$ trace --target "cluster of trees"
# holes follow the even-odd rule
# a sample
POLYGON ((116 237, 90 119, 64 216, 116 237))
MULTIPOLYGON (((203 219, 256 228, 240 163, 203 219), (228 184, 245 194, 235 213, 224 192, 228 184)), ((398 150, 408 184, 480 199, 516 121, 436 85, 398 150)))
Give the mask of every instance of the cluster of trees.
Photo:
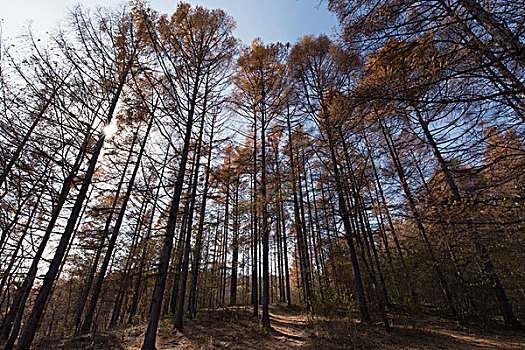
POLYGON ((262 304, 262 327, 270 327, 269 303, 302 304, 309 314, 331 314, 356 307, 363 322, 380 319, 389 330, 391 314, 408 312, 413 322, 432 307, 460 321, 499 322, 518 328, 525 303, 524 237, 525 147, 523 140, 525 116, 523 1, 427 0, 330 1, 328 5, 340 21, 340 36, 335 41, 325 36, 305 36, 294 45, 256 41, 243 47, 233 35, 235 23, 226 13, 181 3, 172 15, 162 15, 140 2, 122 10, 74 8, 67 24, 43 41, 28 34, 23 41, 3 48, 0 60, 0 201, 0 341, 6 349, 29 349, 38 331, 41 336, 78 334, 145 320, 149 322, 142 349, 154 349, 159 320, 165 316, 181 329, 185 317, 197 317, 198 309, 250 304, 256 317, 262 304))

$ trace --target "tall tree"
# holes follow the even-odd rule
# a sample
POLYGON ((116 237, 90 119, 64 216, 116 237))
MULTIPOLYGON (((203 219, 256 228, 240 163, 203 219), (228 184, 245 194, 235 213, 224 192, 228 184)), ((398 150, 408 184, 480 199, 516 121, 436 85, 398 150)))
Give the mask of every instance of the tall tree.
POLYGON ((234 80, 236 89, 234 93, 235 105, 240 107, 239 111, 246 116, 251 116, 254 120, 254 126, 256 126, 256 120, 260 120, 261 158, 261 188, 262 228, 262 250, 263 267, 262 306, 263 310, 262 321, 263 327, 270 327, 270 322, 268 309, 269 297, 269 235, 270 229, 268 219, 267 174, 267 132, 268 126, 277 115, 281 113, 285 105, 286 96, 285 91, 285 68, 283 60, 285 53, 284 46, 279 44, 264 45, 261 40, 255 39, 250 48, 245 49, 237 61, 238 70, 234 80))
POLYGON ((172 18, 162 17, 156 20, 149 9, 137 7, 138 18, 147 28, 149 42, 155 53, 159 64, 167 78, 168 87, 171 92, 170 98, 175 104, 175 112, 184 120, 183 143, 180 162, 172 199, 162 251, 159 263, 159 271, 152 296, 151 316, 142 349, 155 349, 156 336, 172 248, 181 195, 185 176, 187 162, 195 115, 200 105, 206 76, 213 76, 227 72, 229 62, 235 52, 236 42, 232 35, 234 25, 233 20, 221 10, 210 11, 201 7, 192 8, 189 4, 180 3, 172 18), (176 93, 179 89, 184 92, 181 96, 176 93))
POLYGON ((342 180, 341 166, 336 148, 338 142, 345 142, 337 139, 337 122, 330 112, 330 98, 335 90, 344 88, 350 73, 355 63, 355 59, 346 52, 334 46, 326 36, 315 37, 305 36, 292 50, 289 60, 292 73, 297 85, 297 90, 307 113, 312 116, 319 126, 323 140, 328 150, 332 175, 335 183, 338 198, 339 212, 344 224, 345 236, 347 240, 354 274, 355 287, 358 298, 361 317, 362 321, 368 321, 370 318, 366 302, 358 260, 354 245, 353 233, 345 197, 345 189, 342 180))

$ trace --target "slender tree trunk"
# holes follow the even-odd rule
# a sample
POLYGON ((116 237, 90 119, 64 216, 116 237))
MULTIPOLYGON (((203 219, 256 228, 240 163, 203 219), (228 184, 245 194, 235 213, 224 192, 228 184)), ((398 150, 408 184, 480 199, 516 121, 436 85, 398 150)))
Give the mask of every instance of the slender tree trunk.
MULTIPOLYGON (((44 192, 42 189, 38 195, 35 202, 36 203, 33 208, 28 215, 27 220, 21 232, 10 258, 9 262, 5 268, 2 268, 2 272, 4 276, 0 282, 0 292, 4 290, 5 285, 6 287, 7 280, 11 273, 11 271, 17 259, 18 253, 22 247, 26 236, 36 215, 39 205, 40 207, 41 202, 40 202, 44 192)), ((45 187, 47 185, 49 178, 47 178, 42 185, 45 187)), ((37 183, 41 184, 39 183, 46 172, 45 170, 37 183)), ((47 162, 45 169, 47 170, 50 162, 47 162)))
POLYGON ((366 253, 369 263, 363 256, 363 261, 370 277, 384 324, 387 331, 390 331, 390 324, 387 315, 386 308, 386 304, 388 304, 388 294, 375 248, 375 243, 368 240, 369 236, 371 239, 371 229, 369 232, 365 226, 364 217, 366 216, 364 204, 362 202, 362 197, 357 185, 357 179, 352 164, 349 151, 348 150, 341 127, 338 128, 346 161, 350 177, 352 195, 354 202, 353 204, 355 216, 355 220, 356 236, 362 248, 363 254, 366 253), (370 250, 370 246, 374 254, 377 270, 382 288, 382 294, 379 288, 375 274, 376 274, 373 263, 373 259, 370 250), (364 241, 364 247, 360 241, 358 233, 360 230, 364 241))
POLYGON ((453 304, 452 296, 449 289, 447 281, 440 268, 439 263, 435 255, 425 229, 423 225, 413 197, 410 189, 403 169, 399 159, 394 145, 381 120, 378 121, 397 173, 408 201, 409 206, 421 236, 422 236, 426 249, 430 257, 444 296, 448 306, 454 318, 459 320, 459 316, 453 304))
POLYGON ((282 223, 282 236, 283 246, 284 264, 285 276, 286 298, 289 307, 292 305, 291 292, 289 273, 288 251, 288 247, 286 231, 286 224, 284 212, 284 205, 281 199, 279 204, 280 208, 282 223))
MULTIPOLYGON (((303 165, 304 181, 305 186, 307 207, 309 223, 310 231, 312 242, 312 247, 317 274, 317 278, 319 286, 319 290, 321 299, 325 299, 324 298, 323 286, 321 278, 321 270, 318 251, 318 245, 316 241, 316 229, 313 218, 312 212, 312 208, 309 194, 310 192, 308 185, 308 173, 306 165, 306 159, 304 147, 304 143, 302 146, 302 156, 303 160, 302 165, 303 165)), ((312 188, 312 192, 314 191, 312 188)))
POLYGON ((76 200, 66 227, 44 279, 44 282, 35 301, 33 310, 25 326, 17 346, 16 350, 29 350, 44 311, 45 306, 51 293, 52 287, 59 270, 60 265, 65 254, 75 227, 76 222, 80 214, 93 175, 95 171, 96 163, 104 142, 105 136, 102 135, 96 145, 92 157, 81 188, 76 200))
POLYGON ((312 304, 308 270, 306 261, 308 258, 305 254, 305 243, 303 240, 304 236, 302 231, 302 227, 298 196, 297 185, 294 159, 292 145, 293 145, 290 116, 287 112, 287 120, 288 136, 289 148, 290 166, 293 196, 294 218, 297 239, 299 254, 299 259, 301 274, 301 279, 303 287, 303 292, 308 313, 312 314, 312 304))
POLYGON ((281 302, 286 300, 286 296, 284 276, 283 272, 284 268, 283 257, 283 249, 282 245, 283 241, 283 235, 285 230, 284 219, 282 215, 282 207, 283 195, 281 187, 281 183, 282 179, 279 167, 278 152, 279 154, 278 145, 275 151, 275 172, 277 176, 277 186, 278 200, 276 204, 277 206, 276 228, 277 248, 278 246, 277 252, 278 256, 277 260, 278 262, 279 284, 279 293, 281 302))
POLYGON ((196 241, 194 250, 193 263, 191 277, 191 282, 189 300, 189 307, 188 305, 190 319, 194 317, 196 313, 196 305, 197 283, 199 271, 199 267, 202 254, 203 239, 204 231, 204 224, 206 216, 206 207, 210 181, 210 171, 212 155, 215 120, 216 116, 213 115, 211 126, 210 138, 208 148, 208 156, 205 174, 205 180, 201 204, 199 216, 199 221, 197 231, 196 241))
POLYGON ((166 282, 173 244, 175 229, 183 186, 187 163, 195 110, 197 102, 197 98, 199 82, 201 71, 200 65, 198 65, 196 72, 197 81, 194 82, 193 90, 190 102, 190 106, 186 123, 182 153, 171 206, 168 218, 168 222, 161 255, 159 263, 159 269, 152 297, 151 308, 151 314, 143 345, 141 350, 154 350, 155 348, 157 330, 160 317, 162 303, 166 282))
POLYGON ((225 216, 223 234, 223 244, 222 248, 223 252, 222 259, 222 270, 221 287, 220 291, 221 295, 221 301, 224 306, 225 304, 226 287, 227 279, 227 264, 228 242, 229 226, 230 210, 229 206, 230 202, 231 170, 231 153, 228 156, 228 167, 226 188, 225 199, 225 216))
POLYGON ((38 270, 38 266, 46 248, 57 220, 66 201, 73 184, 73 181, 82 163, 90 137, 90 130, 88 130, 83 143, 78 153, 73 166, 70 172, 65 179, 56 203, 51 217, 47 225, 46 230, 41 240, 37 251, 34 256, 30 267, 21 286, 17 291, 10 309, 6 317, 5 326, 2 331, 2 340, 9 337, 5 347, 6 350, 12 349, 19 333, 26 303, 34 283, 38 270))
POLYGON ((93 313, 96 308, 102 287, 111 259, 120 230, 131 195, 140 164, 154 119, 152 112, 142 144, 138 155, 135 164, 120 210, 109 241, 104 259, 96 281, 88 309, 81 330, 84 333, 89 332, 91 328, 93 317, 93 313))
POLYGON ((140 234, 144 221, 145 212, 148 204, 147 200, 143 200, 139 212, 138 218, 133 233, 133 237, 123 270, 120 277, 118 284, 119 287, 115 304, 112 313, 109 325, 110 329, 117 323, 120 317, 122 306, 127 295, 127 290, 130 282, 132 261, 136 251, 140 234))
POLYGON ((160 173, 158 186, 153 203, 149 220, 146 234, 143 240, 143 245, 139 267, 133 295, 132 302, 130 310, 128 319, 128 323, 132 323, 134 320, 138 305, 143 272, 146 261, 146 257, 148 245, 149 240, 151 236, 152 227, 160 192, 160 188, 162 187, 162 181, 167 164, 168 157, 170 148, 168 144, 162 166, 161 173, 160 173))
MULTIPOLYGON (((183 319, 184 303, 186 291, 186 287, 189 268, 189 257, 191 249, 191 235, 193 228, 193 221, 196 199, 196 195, 199 179, 198 179, 200 163, 202 139, 205 122, 205 113, 203 113, 201 121, 200 129, 195 152, 197 153, 193 180, 193 186, 190 199, 190 208, 188 216, 187 231, 185 239, 184 253, 182 271, 180 289, 178 297, 177 308, 175 316, 174 327, 178 329, 183 329, 183 319)), ((204 110, 206 109, 204 105, 204 110)))
POLYGON ((252 234, 252 242, 253 250, 252 259, 252 293, 253 315, 254 317, 258 317, 258 277, 257 269, 258 261, 257 257, 258 253, 257 249, 258 243, 258 212, 257 175, 257 118, 254 114, 253 153, 253 177, 252 182, 253 186, 252 193, 252 213, 253 211, 252 220, 253 227, 252 234))
MULTIPOLYGON (((26 144, 29 140, 33 132, 47 110, 58 91, 58 88, 53 90, 50 97, 46 99, 38 112, 33 117, 34 119, 32 123, 23 138, 18 144, 18 146, 0 175, 0 189, 1 189, 8 176, 11 169, 18 159, 22 151, 26 144)), ((7 192, 0 196, 1 199, 7 192)))
MULTIPOLYGON (((483 243, 477 231, 468 218, 467 221, 467 229, 470 237, 475 247, 477 253, 481 261, 484 273, 488 276, 490 284, 492 288, 506 324, 515 328, 521 328, 521 324, 517 319, 503 287, 501 281, 486 247, 483 243)), ((458 204, 462 204, 462 197, 447 163, 443 157, 426 122, 418 109, 414 108, 418 121, 437 160, 444 175, 446 181, 453 195, 454 201, 458 204)), ((469 0, 463 0, 466 2, 473 2, 469 0)))
POLYGON ((238 238, 239 232, 239 179, 236 173, 236 188, 235 192, 234 217, 234 226, 233 231, 234 234, 232 244, 232 270, 230 288, 230 305, 234 306, 237 302, 237 284, 238 266, 239 244, 238 238))
MULTIPOLYGON (((186 200, 184 204, 183 216, 179 231, 177 243, 173 260, 174 260, 175 264, 173 273, 174 275, 172 285, 172 289, 169 301, 165 301, 167 305, 168 303, 170 307, 166 306, 172 316, 175 314, 177 305, 179 290, 180 278, 182 270, 184 251, 184 236, 186 232, 186 229, 189 215, 188 215, 190 208, 190 201, 186 200)), ((194 157, 192 163, 190 174, 193 174, 194 169, 195 165, 195 161, 196 157, 194 157)), ((191 177, 188 185, 190 192, 193 187, 193 177, 191 177)), ((166 314, 168 310, 164 310, 164 314, 166 314)))
POLYGON ((306 218, 304 206, 304 197, 302 187, 302 178, 301 174, 302 170, 300 166, 296 164, 297 168, 296 176, 297 182, 298 199, 299 207, 299 214, 301 218, 300 222, 302 226, 300 231, 302 235, 301 240, 302 244, 299 246, 303 248, 302 249, 303 263, 307 274, 308 288, 309 299, 312 300, 313 296, 312 288, 313 280, 313 273, 311 265, 311 258, 313 255, 310 250, 310 246, 308 242, 308 231, 306 223, 306 218))
POLYGON ((79 334, 81 330, 81 317, 87 300, 97 271, 100 258, 102 254, 115 210, 120 196, 120 192, 123 185, 127 169, 133 154, 133 150, 138 134, 138 128, 133 136, 133 138, 128 155, 122 173, 121 177, 116 189, 109 213, 108 217, 106 220, 103 232, 95 256, 87 281, 84 287, 83 292, 79 300, 77 305, 74 324, 75 326, 76 334, 79 334))
MULTIPOLYGON (((69 218, 65 229, 45 277, 43 284, 35 301, 34 307, 21 335, 16 350, 29 350, 33 340, 44 311, 45 306, 49 297, 62 260, 65 254, 82 208, 93 176, 95 172, 97 161, 102 149, 105 139, 105 134, 102 134, 95 146, 81 187, 69 218)), ((132 66, 133 57, 127 64, 119 79, 119 84, 111 102, 106 120, 106 125, 110 125, 118 101, 127 76, 132 66)))
POLYGON ((324 282, 326 283, 327 274, 326 273, 326 259, 323 247, 323 242, 321 238, 321 221, 319 217, 318 206, 317 208, 316 190, 314 186, 314 181, 312 172, 310 170, 310 178, 312 189, 312 197, 314 217, 316 230, 315 234, 317 235, 317 240, 316 247, 319 253, 320 259, 320 264, 322 275, 322 280, 320 276, 320 283, 324 282))
POLYGON ((267 173, 266 162, 266 118, 265 97, 264 86, 263 89, 263 95, 262 102, 263 106, 261 116, 261 167, 262 171, 261 182, 262 208, 262 264, 263 262, 262 271, 263 278, 262 295, 262 324, 263 328, 270 328, 269 305, 270 280, 269 271, 269 235, 268 214, 267 181, 266 177, 267 173))
POLYGON ((336 192, 338 197, 339 213, 342 219, 346 238, 350 253, 350 258, 354 275, 354 281, 359 307, 361 319, 364 322, 370 322, 370 317, 366 301, 359 265, 352 235, 352 229, 348 210, 345 199, 341 175, 339 169, 339 164, 336 153, 335 146, 335 142, 332 135, 332 128, 329 124, 329 114, 327 109, 325 106, 323 110, 324 112, 325 124, 331 161, 331 165, 335 182, 336 192))

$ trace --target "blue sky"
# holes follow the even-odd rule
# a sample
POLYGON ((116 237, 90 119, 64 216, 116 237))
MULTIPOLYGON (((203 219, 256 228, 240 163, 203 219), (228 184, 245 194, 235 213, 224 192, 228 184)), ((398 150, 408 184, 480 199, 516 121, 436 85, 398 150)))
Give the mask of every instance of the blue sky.
MULTIPOLYGON (((277 41, 295 43, 302 35, 323 33, 329 35, 333 33, 336 20, 326 9, 327 1, 310 0, 185 0, 194 5, 201 5, 208 8, 222 8, 237 21, 236 35, 246 44, 250 43, 255 37, 259 37, 265 42, 273 42, 277 41)), ((55 27, 58 22, 66 16, 68 9, 79 3, 89 6, 117 6, 125 2, 118 0, 0 0, 0 16, 2 27, 2 37, 12 39, 23 32, 24 28, 32 21, 32 27, 38 32, 44 32, 55 27)), ((149 0, 152 7, 160 12, 169 13, 173 12, 179 2, 175 0, 149 0)))

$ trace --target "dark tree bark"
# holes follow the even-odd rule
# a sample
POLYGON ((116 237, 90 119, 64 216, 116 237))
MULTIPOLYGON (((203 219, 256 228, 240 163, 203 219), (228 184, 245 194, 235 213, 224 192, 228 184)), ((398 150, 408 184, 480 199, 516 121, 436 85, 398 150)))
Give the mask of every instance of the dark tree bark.
POLYGON ((193 262, 191 276, 191 282, 189 300, 189 307, 188 305, 190 319, 194 317, 196 313, 196 303, 197 283, 199 271, 199 267, 202 256, 204 226, 206 211, 206 207, 210 181, 210 171, 212 155, 215 120, 216 116, 214 114, 212 118, 209 144, 208 147, 208 156, 205 174, 205 180, 199 216, 199 220, 195 245, 193 258, 193 262))
POLYGON ((159 178, 158 187, 153 201, 153 205, 149 219, 148 226, 145 236, 143 240, 143 244, 139 266, 137 274, 137 278, 135 283, 131 306, 129 312, 128 323, 132 323, 134 321, 139 301, 140 293, 140 287, 141 287, 144 269, 146 263, 146 259, 148 244, 151 234, 153 222, 158 205, 159 196, 162 185, 162 181, 167 165, 167 161, 169 154, 170 150, 170 146, 168 144, 163 162, 159 178))
POLYGON ((295 162, 294 162, 292 133, 291 126, 290 116, 288 111, 287 116, 288 139, 289 147, 290 169, 291 175, 294 213, 295 230, 298 244, 300 268, 301 272, 301 279, 303 287, 303 294, 306 304, 308 313, 312 313, 312 304, 308 266, 306 261, 308 258, 305 243, 304 241, 303 226, 300 213, 297 185, 295 162))
MULTIPOLYGON (((100 136, 93 150, 86 173, 63 234, 47 272, 42 286, 35 301, 34 307, 21 335, 16 350, 29 350, 34 337, 43 314, 45 306, 49 297, 61 263, 68 247, 87 194, 93 176, 95 172, 97 161, 102 149, 105 139, 105 133, 100 136)), ((118 101, 134 58, 132 58, 127 63, 119 78, 118 86, 110 104, 106 120, 106 125, 110 124, 114 114, 116 107, 118 101)))
MULTIPOLYGON (((190 197, 190 207, 188 215, 187 230, 184 240, 184 252, 180 288, 178 297, 176 313, 175 314, 174 327, 178 329, 183 329, 183 318, 184 304, 189 267, 189 258, 191 247, 191 235, 193 228, 193 221, 196 199, 196 195, 199 179, 198 179, 200 164, 202 140, 203 133, 205 122, 205 113, 202 114, 199 134, 195 151, 196 153, 195 167, 193 177, 193 185, 190 197)), ((205 106, 203 110, 207 110, 205 106)))
POLYGON ((354 275, 354 282, 359 304, 361 319, 364 322, 369 322, 370 318, 363 287, 360 269, 354 244, 354 240, 352 234, 352 228, 348 211, 344 195, 344 188, 342 184, 342 180, 339 168, 339 164, 335 149, 335 144, 332 132, 332 127, 329 122, 329 114, 325 106, 324 110, 326 126, 325 126, 328 142, 328 146, 330 154, 330 160, 333 174, 333 178, 335 181, 336 192, 338 197, 339 211, 343 224, 346 238, 350 253, 350 257, 354 275))
POLYGON ((83 143, 77 155, 74 163, 69 173, 66 177, 63 184, 44 234, 39 245, 38 249, 33 258, 29 269, 20 288, 17 291, 10 309, 3 323, 5 325, 2 331, 2 339, 9 338, 5 346, 6 350, 12 349, 19 333, 26 303, 34 283, 38 270, 38 265, 43 255, 50 237, 71 189, 75 178, 84 158, 91 135, 88 129, 83 143))
MULTIPOLYGON (((22 140, 18 144, 16 149, 12 156, 0 175, 0 189, 1 189, 9 174, 13 166, 19 158, 20 155, 26 144, 29 140, 35 129, 39 123, 42 119, 48 108, 50 106, 58 91, 58 88, 55 88, 51 93, 50 97, 45 100, 39 111, 32 116, 34 120, 25 134, 22 140)), ((1 198, 8 192, 5 192, 0 198, 1 198)))
POLYGON ((131 195, 135 181, 148 138, 154 121, 153 111, 152 111, 145 135, 144 136, 140 150, 136 160, 134 168, 130 179, 128 185, 120 210, 107 246, 106 253, 99 272, 93 291, 84 321, 81 330, 85 333, 90 331, 94 313, 102 288, 103 283, 108 269, 120 230, 131 195))
POLYGON ((459 319, 459 314, 454 306, 451 293, 446 279, 442 272, 427 234, 422 222, 411 191, 406 178, 404 170, 399 159, 393 142, 381 120, 377 120, 386 143, 404 192, 407 198, 409 206, 421 236, 424 242, 427 251, 430 257, 444 296, 451 313, 455 319, 459 319))
POLYGON ((123 185, 127 169, 132 158, 133 150, 138 134, 138 128, 133 136, 132 142, 130 148, 122 173, 121 177, 114 195, 114 198, 101 236, 99 245, 96 252, 89 275, 80 298, 77 305, 74 324, 76 333, 78 335, 81 331, 81 322, 83 311, 89 295, 97 271, 100 258, 102 254, 115 210, 120 196, 120 192, 123 185))
POLYGON ((265 93, 263 85, 262 102, 263 106, 261 116, 261 166, 262 170, 261 183, 262 207, 262 258, 263 262, 262 271, 263 276, 262 297, 262 324, 263 328, 270 328, 269 303, 270 282, 269 277, 269 233, 268 214, 267 181, 266 177, 267 173, 266 158, 266 129, 267 123, 266 118, 265 93))
POLYGON ((156 336, 161 309, 163 295, 165 288, 172 248, 181 195, 182 195, 183 186, 187 163, 195 110, 196 106, 201 68, 199 64, 196 73, 197 81, 195 81, 191 98, 184 136, 183 148, 181 154, 181 159, 168 218, 168 222, 159 265, 159 269, 152 297, 151 308, 151 315, 144 341, 142 346, 142 350, 151 350, 155 349, 156 336))
MULTIPOLYGON (((488 276, 490 285, 492 288, 506 324, 515 328, 521 328, 522 326, 515 316, 512 306, 509 301, 498 274, 495 268, 487 248, 481 239, 478 232, 472 223, 471 220, 467 219, 467 230, 482 264, 483 272, 488 276)), ((424 120, 420 110, 416 107, 413 107, 419 123, 438 163, 444 175, 447 185, 452 193, 455 204, 461 204, 463 198, 457 186, 451 171, 440 150, 429 128, 428 123, 424 120)), ((474 1, 466 0, 464 2, 472 3, 474 1)))
POLYGON ((258 258, 257 260, 258 232, 258 213, 257 176, 257 118, 254 116, 253 151, 252 196, 252 293, 253 315, 254 317, 258 317, 258 279, 257 266, 258 258))
POLYGON ((239 235, 239 185, 240 185, 238 176, 236 173, 236 182, 234 212, 234 222, 232 248, 232 268, 230 288, 230 305, 234 306, 237 302, 238 269, 239 247, 239 243, 238 239, 239 235))

